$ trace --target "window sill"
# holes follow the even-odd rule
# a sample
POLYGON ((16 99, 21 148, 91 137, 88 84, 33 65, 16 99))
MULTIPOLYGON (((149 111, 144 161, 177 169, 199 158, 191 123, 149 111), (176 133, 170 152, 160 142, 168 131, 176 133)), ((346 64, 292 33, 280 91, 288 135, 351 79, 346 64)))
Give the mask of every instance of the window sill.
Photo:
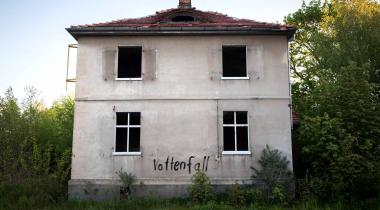
POLYGON ((115 156, 141 156, 141 152, 113 152, 112 155, 115 156))
POLYGON ((140 78, 115 78, 116 81, 141 81, 144 79, 140 78))
POLYGON ((247 77, 221 77, 222 80, 248 80, 251 78, 247 77))
POLYGON ((222 155, 251 155, 251 152, 249 151, 224 151, 223 150, 222 155))

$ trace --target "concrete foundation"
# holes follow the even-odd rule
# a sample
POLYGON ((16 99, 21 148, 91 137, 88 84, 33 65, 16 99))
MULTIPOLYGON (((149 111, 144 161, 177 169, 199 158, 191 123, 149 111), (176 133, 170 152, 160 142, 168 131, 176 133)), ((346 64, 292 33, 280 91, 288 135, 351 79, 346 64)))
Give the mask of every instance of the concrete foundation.
MULTIPOLYGON (((120 195, 121 185, 116 179, 114 183, 104 180, 71 180, 69 183, 69 199, 80 200, 116 200, 120 199, 120 195)), ((149 197, 158 198, 162 198, 166 199, 171 198, 185 198, 189 196, 189 191, 190 183, 174 184, 149 184, 147 185, 142 182, 133 185, 131 196, 134 197, 145 198, 149 197)), ((215 193, 223 193, 234 184, 220 184, 212 184, 213 189, 215 193)), ((239 182, 245 186, 250 186, 252 185, 251 181, 239 182)), ((258 188, 262 188, 262 184, 259 184, 258 188)))

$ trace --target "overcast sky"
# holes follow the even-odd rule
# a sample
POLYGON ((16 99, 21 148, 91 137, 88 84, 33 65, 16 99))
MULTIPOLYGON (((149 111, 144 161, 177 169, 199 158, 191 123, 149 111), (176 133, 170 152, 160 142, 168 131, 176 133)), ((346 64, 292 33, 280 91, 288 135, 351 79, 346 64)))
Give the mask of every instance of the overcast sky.
MULTIPOLYGON (((33 86, 41 92, 40 96, 48 106, 53 100, 68 94, 65 90, 66 65, 67 53, 67 45, 76 42, 64 29, 72 25, 85 24, 108 21, 123 18, 140 17, 153 14, 155 11, 177 7, 178 0, 81 0, 63 0, 59 1, 49 0, 0 0, 0 93, 1 97, 7 87, 12 86, 17 97, 23 98, 25 86, 33 86)), ((268 22, 283 22, 284 16, 297 10, 302 5, 302 0, 193 0, 193 6, 200 10, 221 12, 230 16, 268 22)))

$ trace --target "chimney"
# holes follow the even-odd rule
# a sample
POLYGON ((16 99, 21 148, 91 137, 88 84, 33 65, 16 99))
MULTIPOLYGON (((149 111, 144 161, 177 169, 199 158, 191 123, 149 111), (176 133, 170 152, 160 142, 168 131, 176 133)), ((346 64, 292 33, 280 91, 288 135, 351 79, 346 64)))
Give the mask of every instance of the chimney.
POLYGON ((179 4, 178 8, 183 9, 191 9, 191 0, 179 0, 179 4))

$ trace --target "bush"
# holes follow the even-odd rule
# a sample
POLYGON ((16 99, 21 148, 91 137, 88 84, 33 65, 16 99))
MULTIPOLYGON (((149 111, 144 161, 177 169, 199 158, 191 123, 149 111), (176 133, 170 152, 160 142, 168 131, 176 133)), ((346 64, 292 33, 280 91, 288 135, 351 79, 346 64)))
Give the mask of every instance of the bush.
POLYGON ((228 199, 230 204, 236 206, 241 206, 245 204, 246 202, 245 190, 243 189, 242 188, 239 184, 235 183, 229 190, 228 195, 228 199))
POLYGON ((292 172, 288 168, 289 162, 285 156, 282 156, 281 152, 275 149, 273 150, 267 145, 263 151, 261 156, 259 160, 259 164, 261 165, 261 169, 257 169, 253 167, 250 168, 254 171, 252 178, 257 179, 263 181, 268 189, 268 194, 273 193, 274 188, 282 186, 283 187, 288 184, 292 176, 292 172))
POLYGON ((287 199, 286 193, 282 185, 276 185, 273 189, 269 198, 272 203, 277 204, 285 205, 288 204, 287 199))
POLYGON ((45 107, 41 102, 36 99, 37 95, 37 91, 31 87, 27 89, 27 98, 20 104, 10 88, 6 92, 4 97, 0 97, 0 209, 36 209, 49 204, 59 202, 67 198, 67 182, 69 178, 71 167, 71 151, 72 135, 74 100, 69 97, 63 98, 56 102, 49 108, 45 107))
POLYGON ((325 113, 323 117, 305 117, 303 124, 299 129, 299 142, 302 147, 302 152, 301 154, 307 165, 310 175, 305 176, 301 181, 300 190, 301 193, 309 193, 322 199, 333 200, 338 200, 342 198, 361 200, 377 196, 380 188, 380 175, 378 156, 380 147, 376 145, 378 140, 368 138, 364 139, 356 133, 351 133, 345 127, 345 122, 339 117, 332 117, 325 113))
POLYGON ((260 191, 255 188, 251 187, 243 186, 236 183, 228 190, 228 201, 230 205, 237 206, 241 206, 249 204, 256 203, 261 201, 261 195, 260 191))
POLYGON ((202 171, 199 170, 192 176, 191 181, 192 183, 189 189, 190 191, 190 196, 192 200, 193 201, 199 203, 204 203, 211 200, 213 197, 213 191, 208 176, 202 171))
POLYGON ((119 177, 122 183, 122 186, 120 192, 121 198, 126 199, 128 199, 130 196, 132 192, 132 186, 136 179, 136 177, 131 173, 124 172, 121 168, 120 171, 116 172, 116 173, 119 177))
POLYGON ((316 197, 320 198, 327 199, 328 193, 326 192, 327 186, 327 182, 317 177, 311 177, 307 172, 305 177, 301 179, 298 179, 296 183, 296 193, 299 198, 304 199, 308 199, 316 197))

